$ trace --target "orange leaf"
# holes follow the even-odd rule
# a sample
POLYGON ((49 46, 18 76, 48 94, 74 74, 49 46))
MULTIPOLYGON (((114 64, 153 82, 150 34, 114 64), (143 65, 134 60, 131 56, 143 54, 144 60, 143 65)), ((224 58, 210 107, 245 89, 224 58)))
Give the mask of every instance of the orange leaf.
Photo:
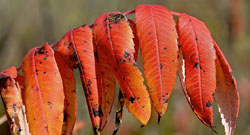
POLYGON ((96 77, 95 64, 94 50, 93 48, 92 33, 91 29, 86 25, 83 25, 83 26, 76 28, 71 31, 72 44, 75 51, 75 55, 78 62, 79 72, 80 70, 80 75, 85 92, 86 99, 88 104, 89 112, 95 134, 99 134, 100 130, 100 123, 102 115, 102 111, 100 107, 99 100, 96 77))
POLYGON ((23 69, 25 80, 24 102, 26 107, 27 113, 27 117, 31 133, 38 135, 47 135, 45 134, 57 135, 61 134, 63 121, 64 98, 63 87, 61 76, 54 57, 54 53, 52 48, 46 43, 43 47, 39 48, 34 48, 30 50, 23 60, 23 69))
POLYGON ((64 106, 64 116, 62 134, 72 134, 73 129, 75 124, 76 118, 77 106, 76 87, 76 83, 75 81, 73 69, 68 66, 61 55, 58 51, 55 51, 55 56, 58 67, 62 78, 64 90, 65 97, 64 106))
POLYGON ((143 57, 143 64, 146 81, 149 88, 150 95, 153 103, 153 105, 159 116, 159 118, 165 114, 168 104, 168 100, 171 93, 174 87, 176 81, 177 63, 178 62, 177 57, 177 50, 178 52, 177 43, 177 35, 175 25, 176 25, 172 15, 165 7, 157 5, 141 5, 136 8, 135 13, 136 28, 142 55, 143 57))
POLYGON ((215 93, 215 98, 217 105, 218 103, 220 114, 221 112, 222 123, 224 126, 226 135, 233 135, 234 131, 236 127, 236 121, 238 117, 240 100, 239 98, 239 94, 236 80, 232 73, 232 70, 226 59, 216 42, 214 42, 214 47, 216 51, 217 57, 216 62, 217 82, 217 87, 215 93))
POLYGON ((57 51, 67 63, 70 68, 72 68, 78 66, 80 73, 80 75, 85 93, 86 98, 91 119, 93 128, 95 133, 99 135, 100 128, 100 124, 102 115, 102 111, 99 102, 99 97, 98 93, 96 77, 95 64, 94 52, 92 38, 92 32, 90 28, 86 25, 84 25, 73 29, 66 33, 66 34, 58 43, 57 51))
POLYGON ((93 32, 94 34, 94 38, 97 44, 97 48, 103 51, 105 59, 107 59, 108 63, 112 68, 110 69, 113 73, 118 82, 123 94, 125 98, 125 102, 128 110, 133 115, 144 125, 146 125, 150 117, 151 113, 151 107, 150 102, 149 95, 145 86, 143 82, 144 80, 141 73, 136 66, 133 54, 135 53, 134 47, 132 30, 130 29, 129 25, 125 16, 117 12, 111 13, 105 13, 98 17, 94 24, 94 28, 93 32))
MULTIPOLYGON (((118 131, 122 122, 123 111, 124 103, 124 98, 120 89, 119 90, 119 95, 117 104, 116 113, 115 120, 116 128, 113 132, 113 135, 117 134, 118 131)), ((137 58, 139 49, 139 43, 138 38, 136 32, 136 25, 133 20, 129 19, 128 20, 128 21, 133 32, 134 37, 133 40, 135 45, 134 49, 135 48, 134 58, 136 62, 137 58)))
POLYGON ((193 17, 189 16, 185 14, 180 14, 178 21, 177 26, 181 48, 183 55, 185 66, 184 78, 181 78, 181 81, 185 83, 183 89, 186 95, 192 109, 199 119, 206 125, 213 129, 212 125, 213 121, 213 111, 212 107, 213 99, 213 95, 215 91, 216 86, 216 82, 215 59, 216 58, 215 51, 213 47, 213 40, 211 36, 209 31, 203 22, 193 17))

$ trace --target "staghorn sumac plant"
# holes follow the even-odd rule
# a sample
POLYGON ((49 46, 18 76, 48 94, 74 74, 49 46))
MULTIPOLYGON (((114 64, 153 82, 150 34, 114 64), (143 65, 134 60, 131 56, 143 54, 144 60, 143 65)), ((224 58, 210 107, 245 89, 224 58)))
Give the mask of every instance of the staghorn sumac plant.
POLYGON ((116 128, 113 134, 117 134, 122 118, 122 114, 124 103, 130 113, 140 121, 143 127, 147 124, 151 115, 151 104, 158 115, 158 122, 165 113, 168 105, 168 100, 174 87, 178 70, 182 87, 187 100, 194 113, 201 122, 216 132, 213 125, 213 109, 214 97, 217 102, 226 134, 231 135, 234 133, 239 110, 239 95, 235 78, 229 65, 225 57, 212 37, 208 29, 204 23, 196 18, 183 13, 172 12, 160 5, 140 5, 134 10, 123 13, 117 12, 105 13, 99 16, 91 26, 85 25, 75 28, 66 33, 64 37, 56 43, 50 45, 47 43, 40 47, 32 48, 23 59, 23 64, 18 68, 12 67, 0 73, 0 90, 2 99, 4 103, 12 134, 24 134, 47 135, 71 134, 75 124, 77 107, 76 96, 76 90, 74 74, 74 69, 79 69, 94 133, 99 134, 104 129, 109 117, 114 100, 116 81, 120 87, 116 117, 116 128), (138 68, 136 61, 139 48, 143 59, 144 77, 138 68), (127 19, 126 15, 135 13, 135 21, 127 19), (177 24, 173 18, 173 15, 178 16, 177 24), (17 75, 17 70, 23 73, 17 75), (145 77, 146 83, 143 82, 145 77))

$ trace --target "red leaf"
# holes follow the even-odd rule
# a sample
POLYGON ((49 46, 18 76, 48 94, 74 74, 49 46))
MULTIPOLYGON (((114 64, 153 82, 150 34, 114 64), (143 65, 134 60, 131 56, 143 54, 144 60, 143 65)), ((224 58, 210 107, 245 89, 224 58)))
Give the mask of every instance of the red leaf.
POLYGON ((25 80, 24 102, 26 107, 27 113, 27 117, 31 133, 36 135, 57 134, 61 134, 63 122, 64 97, 63 86, 61 77, 56 62, 54 58, 54 53, 52 48, 46 43, 43 47, 39 48, 34 48, 30 50, 23 60, 23 69, 25 80))
POLYGON ((177 50, 178 52, 177 43, 177 35, 175 25, 176 25, 172 15, 165 7, 157 5, 141 5, 136 8, 135 12, 136 28, 142 55, 143 57, 143 65, 144 69, 145 77, 147 81, 147 85, 149 88, 151 98, 153 102, 153 105, 159 116, 159 118, 165 114, 168 104, 168 100, 171 93, 174 87, 176 81, 177 63, 178 62, 177 57, 177 50))
POLYGON ((224 125, 226 135, 233 135, 234 131, 236 127, 236 121, 238 117, 240 100, 239 98, 239 94, 236 80, 232 73, 232 70, 226 59, 216 42, 214 42, 214 47, 216 51, 217 57, 216 62, 217 82, 217 87, 215 93, 215 98, 216 102, 218 105, 222 120, 222 124, 224 125))
POLYGON ((56 61, 62 78, 64 91, 65 97, 64 106, 64 121, 63 125, 62 134, 72 134, 73 129, 75 124, 76 118, 77 106, 76 87, 76 83, 75 81, 73 69, 68 66, 59 52, 56 51, 55 54, 56 61))
POLYGON ((215 51, 213 47, 213 40, 211 36, 209 31, 203 22, 193 17, 189 16, 185 14, 181 14, 178 20, 177 26, 181 48, 185 64, 185 77, 180 79, 185 83, 183 89, 189 101, 190 105, 194 112, 201 121, 206 125, 213 129, 212 125, 213 121, 213 109, 212 111, 213 95, 216 87, 216 83, 215 58, 216 58, 215 51))
POLYGON ((143 83, 144 80, 141 73, 136 66, 133 54, 135 52, 134 48, 133 39, 133 35, 125 16, 117 12, 111 13, 105 13, 98 17, 94 24, 94 29, 93 31, 95 40, 98 48, 104 52, 104 56, 108 63, 112 68, 110 69, 114 74, 118 82, 123 94, 125 98, 125 102, 129 112, 130 112, 144 125, 146 125, 150 117, 151 109, 150 101, 148 93, 144 84, 143 83))

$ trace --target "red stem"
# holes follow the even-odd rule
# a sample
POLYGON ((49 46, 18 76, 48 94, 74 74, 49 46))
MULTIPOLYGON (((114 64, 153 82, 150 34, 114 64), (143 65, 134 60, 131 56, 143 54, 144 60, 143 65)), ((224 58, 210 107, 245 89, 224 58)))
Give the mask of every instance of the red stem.
POLYGON ((171 14, 176 16, 180 16, 181 14, 182 13, 171 11, 170 12, 171 14))
POLYGON ((18 68, 17 66, 17 71, 18 71, 22 69, 22 65, 21 64, 18 68))
POLYGON ((88 26, 91 28, 93 28, 94 24, 92 24, 88 26))
POLYGON ((57 42, 53 44, 50 46, 53 48, 57 47, 58 43, 57 42))
POLYGON ((126 15, 127 15, 135 13, 135 10, 130 10, 132 11, 127 11, 121 14, 126 15))

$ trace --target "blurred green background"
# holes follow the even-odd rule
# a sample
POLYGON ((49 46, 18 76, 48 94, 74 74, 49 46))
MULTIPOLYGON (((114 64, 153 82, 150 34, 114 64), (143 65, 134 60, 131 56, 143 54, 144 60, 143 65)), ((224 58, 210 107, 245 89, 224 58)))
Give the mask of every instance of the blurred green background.
MULTIPOLYGON (((234 72, 238 82, 241 99, 240 113, 235 134, 240 135, 250 135, 250 54, 250 29, 248 25, 250 22, 250 0, 0 0, 0 71, 1 71, 13 65, 18 66, 22 63, 22 59, 29 49, 36 46, 41 46, 46 42, 53 43, 57 41, 70 29, 84 24, 92 24, 99 15, 106 12, 117 11, 123 12, 134 9, 137 5, 144 4, 159 4, 177 12, 185 12, 200 19, 205 22, 227 58, 234 72)), ((172 95, 169 101, 169 106, 165 116, 162 119, 160 125, 157 124, 157 116, 155 111, 152 111, 152 117, 149 123, 146 127, 140 129, 140 123, 125 110, 123 123, 118 133, 120 135, 209 135, 214 134, 209 128, 205 126, 195 117, 187 103, 179 83, 178 79, 172 95)), ((85 122, 85 127, 77 133, 83 135, 93 134, 82 87, 80 83, 78 71, 76 72, 77 84, 78 108, 77 117, 85 122)), ((217 110, 217 106, 214 105, 214 124, 219 134, 224 134, 219 115, 217 110)), ((114 121, 114 109, 112 115, 102 135, 110 135, 115 128, 114 121)), ((8 135, 8 125, 5 123, 0 126, 0 135, 8 135)), ((0 117, 4 115, 4 111, 2 101, 0 104, 0 117)), ((139 56, 139 63, 141 63, 141 59, 139 56)))

